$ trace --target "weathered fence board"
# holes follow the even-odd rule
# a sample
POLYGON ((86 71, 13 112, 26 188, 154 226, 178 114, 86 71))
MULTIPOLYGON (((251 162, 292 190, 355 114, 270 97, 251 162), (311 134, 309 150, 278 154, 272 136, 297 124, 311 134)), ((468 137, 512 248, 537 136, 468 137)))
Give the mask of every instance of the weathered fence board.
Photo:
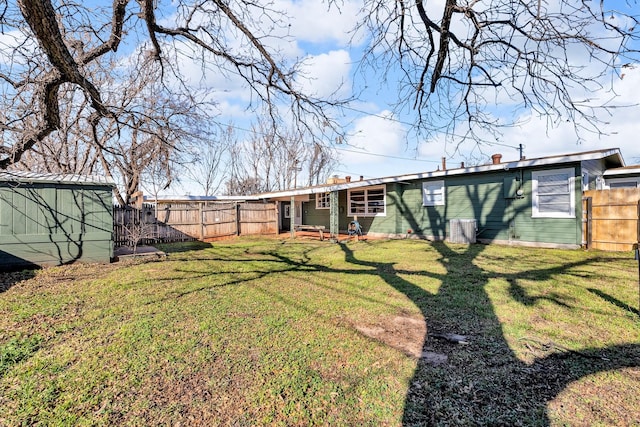
POLYGON ((132 240, 137 239, 140 245, 156 242, 165 242, 195 240, 210 241, 225 237, 239 235, 276 234, 278 230, 277 208, 275 203, 175 203, 155 206, 144 204, 141 209, 129 207, 114 207, 114 240, 116 246, 133 245, 132 240))
POLYGON ((237 213, 239 206, 230 202, 229 204, 221 204, 213 206, 206 206, 202 208, 202 220, 203 228, 202 230, 203 240, 238 235, 238 217, 237 213))
POLYGON ((246 203, 238 206, 242 207, 239 211, 239 234, 246 235, 252 235, 275 234, 278 232, 278 228, 277 215, 275 203, 268 204, 258 203, 246 203))
POLYGON ((583 198, 583 217, 585 242, 588 248, 612 251, 625 251, 633 249, 633 245, 638 243, 640 236, 640 188, 617 188, 619 189, 585 191, 583 198))

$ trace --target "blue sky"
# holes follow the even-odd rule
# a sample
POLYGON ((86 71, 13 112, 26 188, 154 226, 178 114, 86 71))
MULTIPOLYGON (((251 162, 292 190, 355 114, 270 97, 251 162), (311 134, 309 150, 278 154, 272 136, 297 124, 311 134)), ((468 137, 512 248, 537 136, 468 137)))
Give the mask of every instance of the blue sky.
MULTIPOLYGON (((299 84, 319 96, 328 95, 336 91, 345 98, 357 94, 357 98, 344 112, 344 128, 347 135, 342 144, 336 144, 341 163, 333 172, 338 175, 377 177, 434 170, 440 166, 444 156, 449 167, 458 167, 462 161, 469 163, 489 162, 490 154, 501 153, 504 161, 518 160, 520 143, 524 148, 524 155, 529 158, 615 147, 620 148, 627 164, 640 163, 640 106, 640 64, 627 68, 623 76, 609 76, 601 91, 589 94, 595 103, 632 106, 612 110, 612 114, 603 117, 602 135, 586 133, 581 134, 583 139, 579 144, 572 123, 565 122, 549 127, 545 117, 521 115, 522 127, 505 129, 501 139, 490 145, 467 142, 457 147, 437 137, 427 141, 419 139, 409 130, 413 112, 408 109, 403 117, 391 114, 391 105, 395 98, 395 83, 390 78, 387 84, 370 70, 364 82, 356 64, 360 60, 362 45, 350 44, 354 35, 350 32, 359 9, 359 2, 345 0, 340 9, 328 9, 325 3, 314 0, 276 0, 273 8, 288 11, 290 25, 286 29, 287 41, 274 36, 268 43, 288 58, 306 58, 304 70, 310 80, 299 84)), ((217 97, 221 122, 229 120, 240 128, 248 128, 254 113, 246 110, 247 89, 232 79, 212 76, 209 82, 217 97)), ((429 3, 435 8, 441 7, 442 0, 429 3)))

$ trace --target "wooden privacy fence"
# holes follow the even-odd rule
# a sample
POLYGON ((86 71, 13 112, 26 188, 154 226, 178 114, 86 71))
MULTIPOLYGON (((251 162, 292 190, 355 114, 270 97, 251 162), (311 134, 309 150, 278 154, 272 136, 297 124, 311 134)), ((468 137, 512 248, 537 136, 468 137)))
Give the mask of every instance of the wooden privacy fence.
POLYGON ((618 188, 609 190, 593 190, 585 191, 583 197, 583 244, 586 248, 613 251, 631 251, 640 238, 640 188, 618 188))
POLYGON ((248 202, 218 203, 181 203, 163 204, 158 206, 146 204, 140 209, 129 207, 114 207, 114 236, 115 246, 133 245, 133 241, 143 244, 194 240, 209 241, 231 236, 244 235, 277 234, 278 230, 278 220, 276 203, 252 203, 248 202))

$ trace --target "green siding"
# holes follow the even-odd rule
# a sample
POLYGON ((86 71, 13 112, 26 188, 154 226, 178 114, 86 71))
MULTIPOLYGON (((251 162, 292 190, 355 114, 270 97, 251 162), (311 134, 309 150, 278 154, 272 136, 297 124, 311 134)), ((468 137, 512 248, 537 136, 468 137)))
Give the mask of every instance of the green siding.
MULTIPOLYGON (((426 180, 420 180, 386 185, 386 214, 382 216, 358 218, 365 232, 387 235, 403 235, 410 229, 415 235, 442 240, 449 236, 449 220, 454 219, 476 219, 478 226, 478 239, 520 242, 579 245, 582 239, 581 234, 581 168, 579 163, 534 169, 501 171, 435 178, 431 181, 445 181, 445 204, 441 206, 423 206, 422 185, 426 180), (542 170, 565 169, 573 166, 575 173, 575 218, 532 218, 532 170, 542 170), (522 196, 517 195, 517 190, 522 190, 522 196)), ((314 195, 304 206, 303 223, 329 226, 329 209, 316 209, 314 195)), ((339 195, 340 229, 345 231, 352 218, 347 216, 347 191, 341 191, 339 195)))
POLYGON ((113 227, 112 190, 110 186, 49 184, 41 183, 16 185, 15 183, 0 183, 0 268, 13 268, 30 265, 62 264, 75 261, 96 262, 109 262, 113 255, 112 232, 113 227))
MULTIPOLYGON (((534 170, 552 170, 554 167, 541 168, 524 171, 524 198, 516 200, 517 214, 515 218, 515 225, 516 235, 511 238, 520 241, 562 244, 580 245, 582 240, 581 232, 582 212, 581 169, 579 164, 574 165, 575 206, 575 218, 532 218, 532 190, 531 175, 534 170)), ((555 168, 567 168, 566 164, 555 168)))
MULTIPOLYGON (((385 234, 405 234, 410 228, 416 235, 439 239, 445 239, 449 234, 449 220, 454 219, 477 219, 479 239, 577 245, 581 244, 581 185, 579 164, 574 164, 575 178, 575 218, 532 218, 532 197, 531 170, 511 170, 437 178, 432 181, 444 180, 446 197, 444 206, 423 206, 422 195, 422 180, 387 186, 387 216, 374 218, 367 230, 371 232, 385 234), (514 197, 519 187, 524 191, 522 197, 514 197)), ((551 170, 555 168, 567 168, 567 164, 556 167, 545 167, 537 170, 551 170)))

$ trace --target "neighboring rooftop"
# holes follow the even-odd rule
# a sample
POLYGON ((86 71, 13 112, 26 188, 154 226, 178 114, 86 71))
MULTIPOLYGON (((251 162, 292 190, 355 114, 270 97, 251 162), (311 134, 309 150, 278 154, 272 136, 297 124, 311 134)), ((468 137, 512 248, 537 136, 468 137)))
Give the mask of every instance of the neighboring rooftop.
POLYGON ((261 200, 261 198, 254 196, 203 196, 181 195, 160 195, 156 197, 150 196, 144 196, 145 202, 163 202, 167 203, 172 202, 206 202, 210 201, 214 202, 217 201, 221 202, 228 201, 244 201, 261 200))

